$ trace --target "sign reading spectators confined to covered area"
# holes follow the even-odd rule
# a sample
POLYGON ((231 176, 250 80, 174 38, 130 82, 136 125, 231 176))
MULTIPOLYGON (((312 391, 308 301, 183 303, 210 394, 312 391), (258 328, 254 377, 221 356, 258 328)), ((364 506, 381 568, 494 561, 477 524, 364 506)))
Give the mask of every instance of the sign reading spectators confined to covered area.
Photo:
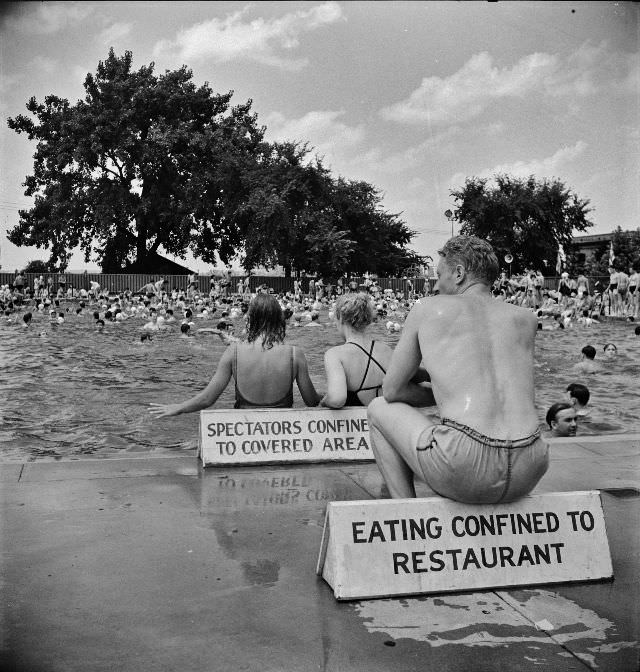
POLYGON ((337 410, 327 409, 262 409, 240 410, 205 410, 200 413, 199 451, 203 466, 244 465, 310 462, 365 461, 374 459, 370 444, 366 407, 349 407, 337 410))
POLYGON ((317 572, 332 586, 336 599, 345 600, 416 594, 429 594, 503 587, 592 580, 612 578, 613 572, 599 491, 536 494, 508 504, 482 505, 464 504, 441 498, 332 502, 328 504, 317 572))

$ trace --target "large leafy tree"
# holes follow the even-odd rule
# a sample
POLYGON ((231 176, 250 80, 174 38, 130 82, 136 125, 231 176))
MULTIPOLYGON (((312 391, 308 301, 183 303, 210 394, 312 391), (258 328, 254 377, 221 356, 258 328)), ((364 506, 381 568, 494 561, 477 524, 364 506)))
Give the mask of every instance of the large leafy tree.
POLYGON ((111 49, 108 58, 84 79, 85 98, 74 105, 52 94, 39 103, 33 97, 26 106, 32 117, 20 115, 8 120, 9 127, 37 142, 33 172, 25 181, 26 195, 34 197, 34 207, 20 211, 20 222, 8 233, 12 243, 50 249, 49 267, 66 268, 72 250, 78 247, 100 263, 104 272, 116 272, 135 259, 139 269, 160 250, 182 257, 188 249, 205 262, 215 264, 218 256, 226 263, 239 254, 245 268, 284 266, 287 273, 305 271, 331 276, 346 271, 391 274, 421 262, 422 258, 405 248, 415 235, 397 216, 383 211, 379 192, 370 184, 333 178, 317 157, 311 160, 308 146, 289 142, 268 144, 249 102, 231 107, 232 93, 214 94, 207 84, 197 87, 187 67, 156 76, 153 64, 133 71, 131 51, 118 58, 111 49))
POLYGON ((245 267, 282 265, 287 273, 304 271, 334 278, 344 272, 359 273, 369 271, 384 275, 395 274, 413 265, 423 263, 423 258, 406 248, 415 235, 398 216, 382 210, 380 193, 369 183, 332 177, 317 157, 310 159, 308 146, 295 143, 280 143, 273 146, 270 154, 248 177, 252 184, 246 186, 251 195, 238 212, 241 229, 246 232, 245 267))
MULTIPOLYGON (((337 237, 339 241, 343 232, 335 233, 335 225, 327 208, 327 198, 330 192, 332 178, 319 159, 309 160, 308 146, 290 142, 272 144, 271 150, 257 167, 244 176, 249 197, 238 209, 237 221, 245 237, 243 264, 248 269, 261 265, 267 267, 282 266, 288 276, 295 271, 312 269, 319 259, 330 256, 327 251, 336 247, 331 241, 337 237)), ((342 255, 338 253, 334 258, 337 263, 342 255)))
POLYGON ((254 167, 265 147, 262 128, 258 127, 250 102, 231 107, 232 93, 214 94, 207 84, 196 87, 186 66, 156 77, 153 64, 133 71, 131 51, 118 58, 111 49, 108 58, 99 64, 95 75, 88 74, 84 82, 86 97, 74 105, 52 94, 39 103, 33 97, 26 106, 35 119, 21 115, 8 120, 9 127, 37 141, 33 174, 26 178, 26 195, 35 197, 34 207, 20 212, 19 224, 8 233, 13 244, 50 248, 50 263, 65 269, 72 249, 78 246, 84 251, 86 260, 95 255, 105 271, 119 270, 129 261, 143 262, 146 256, 162 247, 165 251, 182 257, 188 248, 207 263, 215 263, 216 252, 227 262, 243 240, 233 213, 246 198, 242 176, 254 167))
POLYGON ((340 225, 354 244, 345 264, 345 270, 350 274, 360 274, 370 272, 383 276, 404 274, 412 267, 423 264, 426 258, 406 248, 416 235, 396 213, 390 213, 383 208, 381 194, 373 185, 364 181, 348 180, 340 178, 335 181, 332 196, 332 206, 340 225))
POLYGON ((461 223, 460 233, 464 235, 475 235, 490 241, 501 261, 507 253, 513 256, 512 271, 519 272, 527 268, 535 268, 550 274, 554 272, 559 244, 568 249, 575 231, 584 231, 594 224, 586 218, 590 210, 588 200, 581 199, 558 179, 536 179, 533 175, 523 179, 501 173, 492 179, 469 177, 462 188, 450 192, 455 201, 454 218, 461 223))

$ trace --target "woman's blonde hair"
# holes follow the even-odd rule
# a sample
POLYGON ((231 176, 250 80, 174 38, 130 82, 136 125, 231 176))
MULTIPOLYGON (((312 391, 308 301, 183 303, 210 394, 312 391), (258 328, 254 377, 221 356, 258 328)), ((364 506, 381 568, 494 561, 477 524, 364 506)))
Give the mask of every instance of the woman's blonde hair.
POLYGON ((344 323, 348 324, 354 329, 358 331, 364 330, 366 326, 370 324, 374 321, 376 314, 372 297, 364 292, 348 293, 339 297, 335 306, 335 317, 344 323))

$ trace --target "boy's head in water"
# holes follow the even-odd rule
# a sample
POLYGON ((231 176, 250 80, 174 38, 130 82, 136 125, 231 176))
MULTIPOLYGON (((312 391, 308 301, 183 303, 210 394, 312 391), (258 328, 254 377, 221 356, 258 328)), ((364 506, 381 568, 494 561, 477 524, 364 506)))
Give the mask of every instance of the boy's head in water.
POLYGON ((569 403, 574 407, 578 415, 585 415, 588 410, 584 411, 590 399, 590 394, 589 390, 585 385, 578 383, 572 383, 567 386, 566 390, 569 403))
POLYGON ((149 342, 152 341, 152 336, 149 334, 142 334, 140 338, 140 341, 144 343, 144 342, 149 341, 149 342))
POLYGON ((184 336, 189 336, 190 332, 190 325, 186 323, 182 323, 180 327, 181 334, 184 336))
POLYGON ((590 345, 587 345, 582 348, 581 352, 583 356, 583 360, 584 359, 594 360, 596 355, 596 351, 594 347, 590 345))

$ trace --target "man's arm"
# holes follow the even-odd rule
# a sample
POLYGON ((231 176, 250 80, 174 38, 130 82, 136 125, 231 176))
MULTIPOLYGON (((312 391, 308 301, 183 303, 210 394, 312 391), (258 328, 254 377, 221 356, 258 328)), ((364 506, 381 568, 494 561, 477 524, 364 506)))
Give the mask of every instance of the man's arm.
POLYGON ((418 331, 424 308, 423 304, 416 304, 410 312, 406 321, 401 338, 393 354, 391 362, 383 382, 383 396, 387 402, 403 402, 413 406, 421 407, 435 405, 435 400, 431 388, 422 386, 413 380, 420 368, 422 357, 418 337, 418 331))

